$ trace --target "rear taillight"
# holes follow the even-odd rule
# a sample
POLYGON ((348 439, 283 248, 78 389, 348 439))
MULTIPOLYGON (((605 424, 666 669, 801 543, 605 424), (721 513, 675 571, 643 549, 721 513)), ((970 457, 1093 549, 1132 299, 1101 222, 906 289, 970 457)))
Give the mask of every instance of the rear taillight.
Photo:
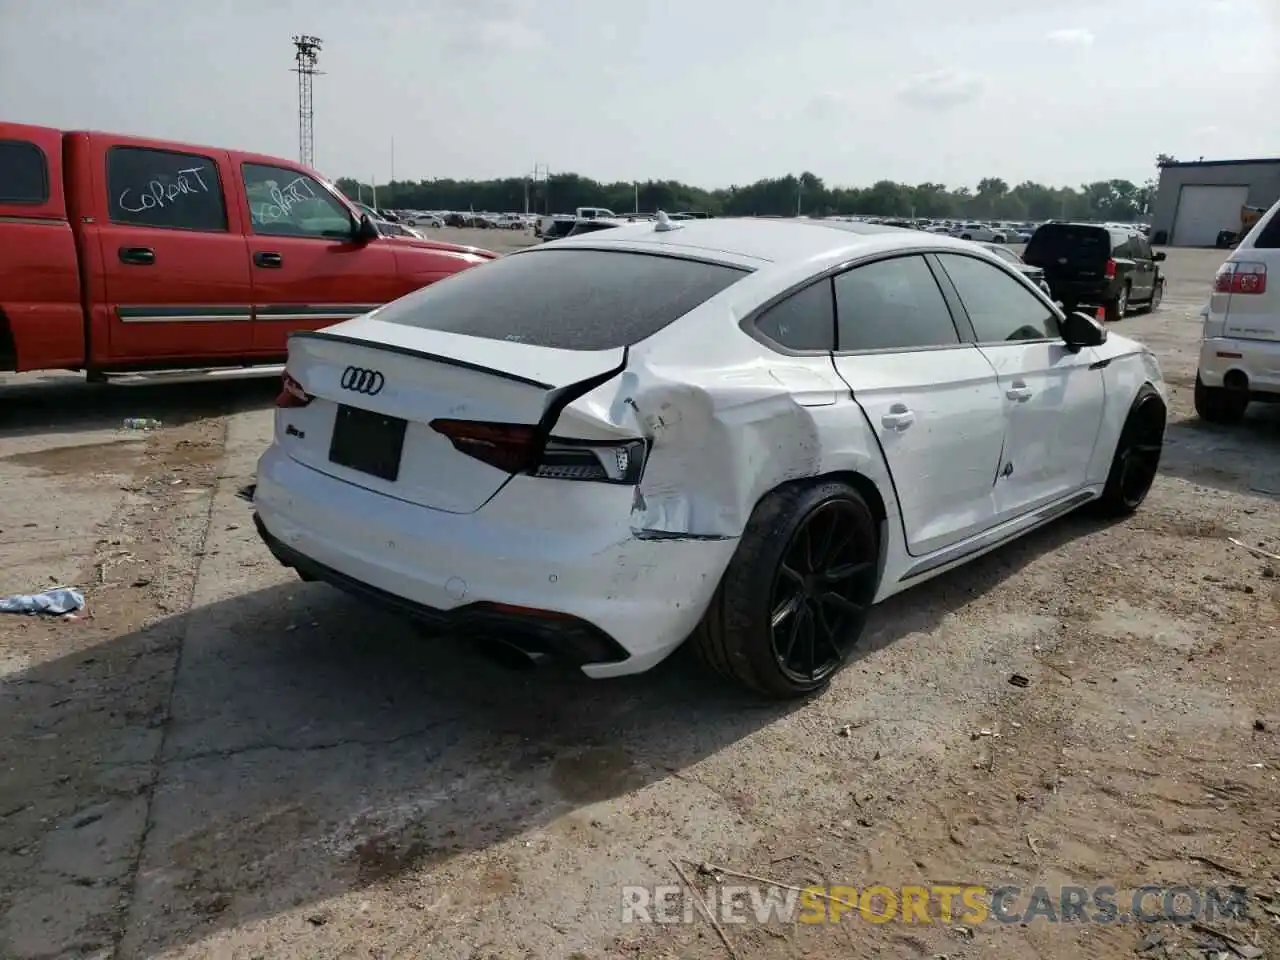
POLYGON ((527 474, 541 478, 628 484, 638 484, 643 471, 647 450, 645 440, 632 440, 610 443, 551 438, 542 444, 535 426, 441 419, 431 421, 432 428, 449 439, 456 450, 508 473, 527 474))
POLYGON ((1265 263, 1227 261, 1219 268, 1214 281, 1214 292, 1238 295, 1265 294, 1266 290, 1267 271, 1265 263))
POLYGON ((431 427, 449 439, 457 450, 508 473, 520 473, 529 471, 535 463, 538 444, 536 427, 526 425, 499 424, 468 421, 438 419, 431 421, 431 427))
POLYGON ((282 408, 295 408, 307 406, 314 399, 303 388, 301 384, 286 371, 282 379, 282 388, 276 400, 276 406, 282 408))
POLYGON ((1117 274, 1117 265, 1114 258, 1109 258, 1106 263, 1104 276, 1109 279, 1115 278, 1117 274))

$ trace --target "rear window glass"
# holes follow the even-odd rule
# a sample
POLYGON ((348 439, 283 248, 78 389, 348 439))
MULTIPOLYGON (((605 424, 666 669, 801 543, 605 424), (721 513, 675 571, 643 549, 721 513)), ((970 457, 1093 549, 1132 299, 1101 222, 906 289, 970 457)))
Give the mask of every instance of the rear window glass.
POLYGON ((0 203, 23 204, 43 204, 49 199, 49 182, 46 158, 42 150, 32 142, 21 140, 0 140, 0 203))
POLYGON ((458 273, 386 306, 378 315, 379 320, 420 328, 561 349, 593 351, 634 344, 654 334, 749 273, 745 269, 658 255, 590 250, 547 250, 513 255, 458 273))
POLYGON ((1111 254, 1111 234, 1104 229, 1085 226, 1059 225, 1045 225, 1036 230, 1029 243, 1024 258, 1028 263, 1035 263, 1066 256, 1069 260, 1106 259, 1111 254))

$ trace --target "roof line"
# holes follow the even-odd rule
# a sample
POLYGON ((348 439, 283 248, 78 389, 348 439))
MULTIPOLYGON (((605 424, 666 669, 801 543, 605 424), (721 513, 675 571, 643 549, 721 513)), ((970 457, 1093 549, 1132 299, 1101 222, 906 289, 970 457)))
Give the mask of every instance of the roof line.
POLYGON ((1160 169, 1175 168, 1189 168, 1252 165, 1266 164, 1280 165, 1280 158, 1258 158, 1254 159, 1208 160, 1186 161, 1175 161, 1162 164, 1160 169))

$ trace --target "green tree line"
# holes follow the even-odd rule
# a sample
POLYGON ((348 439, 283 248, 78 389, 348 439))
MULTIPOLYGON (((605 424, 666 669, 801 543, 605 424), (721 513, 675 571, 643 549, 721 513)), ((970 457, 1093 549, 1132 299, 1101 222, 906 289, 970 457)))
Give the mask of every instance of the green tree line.
MULTIPOLYGON (((1074 187, 1051 187, 1028 180, 1013 186, 997 176, 985 178, 973 189, 928 182, 913 185, 884 180, 867 187, 830 186, 813 173, 809 172, 708 191, 673 180, 605 183, 574 173, 555 174, 539 182, 517 177, 482 181, 445 179, 392 182, 375 186, 378 207, 398 209, 492 212, 571 212, 578 206, 599 206, 618 211, 700 211, 719 216, 820 216, 844 214, 883 216, 1019 220, 1078 219, 1133 221, 1145 216, 1155 191, 1153 179, 1141 185, 1117 178, 1074 187)), ((348 197, 370 203, 374 192, 369 184, 342 177, 336 184, 348 197)))

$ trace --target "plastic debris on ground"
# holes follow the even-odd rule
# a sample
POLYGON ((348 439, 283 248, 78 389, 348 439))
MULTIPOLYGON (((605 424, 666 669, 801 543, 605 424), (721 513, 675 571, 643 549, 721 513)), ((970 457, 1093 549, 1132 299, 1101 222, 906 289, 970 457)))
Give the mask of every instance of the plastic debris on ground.
POLYGON ((85 602, 83 594, 77 590, 67 587, 59 587, 35 594, 15 594, 0 599, 0 613, 67 615, 83 609, 85 602))

